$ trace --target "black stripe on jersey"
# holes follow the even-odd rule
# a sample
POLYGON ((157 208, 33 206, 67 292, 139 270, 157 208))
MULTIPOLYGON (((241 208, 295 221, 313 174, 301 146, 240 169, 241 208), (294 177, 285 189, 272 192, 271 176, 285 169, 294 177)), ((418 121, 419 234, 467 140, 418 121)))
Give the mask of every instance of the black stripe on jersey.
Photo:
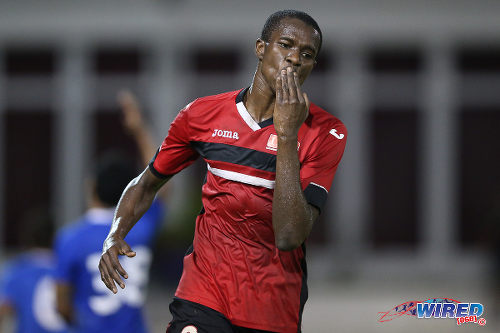
POLYGON ((311 183, 305 188, 304 193, 307 202, 319 209, 320 213, 321 213, 327 198, 328 192, 324 189, 311 183))
POLYGON ((303 310, 306 302, 308 298, 307 274, 306 252, 305 242, 304 244, 303 242, 302 247, 302 248, 304 256, 301 261, 301 267, 303 272, 302 277, 302 283, 300 295, 299 319, 297 333, 301 333, 301 329, 303 310))
POLYGON ((272 154, 259 151, 247 148, 229 145, 227 144, 196 141, 191 143, 192 145, 201 156, 206 159, 215 161, 226 162, 246 166, 265 171, 276 172, 276 156, 272 154))

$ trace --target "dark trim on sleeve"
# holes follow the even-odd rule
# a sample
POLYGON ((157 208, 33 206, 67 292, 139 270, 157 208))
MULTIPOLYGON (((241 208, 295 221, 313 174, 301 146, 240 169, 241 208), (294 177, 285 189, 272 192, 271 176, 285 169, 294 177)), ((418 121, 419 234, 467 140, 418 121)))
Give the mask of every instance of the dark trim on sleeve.
POLYGON ((307 202, 312 205, 319 209, 320 213, 322 211, 327 199, 328 193, 326 190, 312 183, 310 183, 306 188, 304 191, 304 195, 306 199, 307 202))
POLYGON ((153 165, 154 162, 151 162, 149 165, 149 170, 157 177, 163 179, 170 177, 170 175, 166 175, 162 174, 155 169, 153 165))
POLYGON ((155 154, 149 163, 148 166, 151 172, 157 177, 163 179, 170 177, 172 175, 165 175, 161 173, 154 168, 154 163, 160 151, 161 147, 159 148, 158 148, 155 154))

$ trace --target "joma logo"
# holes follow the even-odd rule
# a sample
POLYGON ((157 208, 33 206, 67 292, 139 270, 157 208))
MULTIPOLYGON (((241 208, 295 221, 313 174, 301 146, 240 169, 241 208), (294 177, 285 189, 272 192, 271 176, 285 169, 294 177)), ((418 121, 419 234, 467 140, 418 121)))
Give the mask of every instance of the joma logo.
POLYGON ((238 133, 233 131, 227 130, 214 129, 214 131, 212 135, 212 137, 216 137, 216 136, 220 137, 236 139, 236 140, 239 139, 238 133))

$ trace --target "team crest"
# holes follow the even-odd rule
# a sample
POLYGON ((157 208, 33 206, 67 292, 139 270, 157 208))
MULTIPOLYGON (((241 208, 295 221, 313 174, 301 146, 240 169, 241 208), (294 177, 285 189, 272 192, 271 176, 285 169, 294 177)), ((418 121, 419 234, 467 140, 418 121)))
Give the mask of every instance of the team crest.
MULTIPOLYGON (((270 135, 267 142, 266 149, 272 150, 273 151, 277 151, 278 143, 277 135, 273 134, 270 134, 270 135)), ((300 146, 300 142, 297 142, 297 150, 299 150, 300 146)))
POLYGON ((268 139, 266 149, 273 150, 273 151, 277 151, 277 147, 278 143, 277 139, 277 135, 273 134, 271 134, 268 139))

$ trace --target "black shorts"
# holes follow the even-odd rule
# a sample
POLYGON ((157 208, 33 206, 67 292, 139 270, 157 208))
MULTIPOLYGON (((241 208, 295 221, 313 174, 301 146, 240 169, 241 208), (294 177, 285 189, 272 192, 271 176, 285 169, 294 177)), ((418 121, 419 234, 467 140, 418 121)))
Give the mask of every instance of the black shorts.
POLYGON ((173 317, 167 328, 166 333, 268 333, 268 331, 239 327, 231 324, 229 320, 223 314, 203 305, 175 297, 169 307, 171 313, 173 317))

